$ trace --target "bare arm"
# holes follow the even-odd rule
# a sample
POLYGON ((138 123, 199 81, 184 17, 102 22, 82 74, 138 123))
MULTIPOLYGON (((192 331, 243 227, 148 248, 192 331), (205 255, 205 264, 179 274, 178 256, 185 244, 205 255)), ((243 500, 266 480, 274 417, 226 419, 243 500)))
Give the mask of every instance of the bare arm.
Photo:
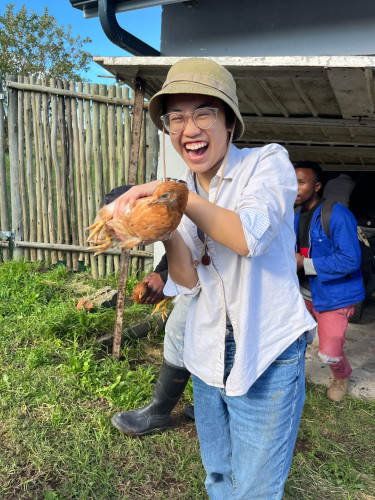
POLYGON ((206 234, 219 243, 229 248, 240 255, 246 256, 249 252, 242 225, 240 218, 236 212, 218 206, 206 200, 190 190, 187 208, 185 214, 206 234))
POLYGON ((198 280, 198 274, 193 265, 192 256, 188 247, 179 232, 177 230, 172 233, 171 238, 163 242, 167 254, 169 275, 175 283, 190 289, 196 285, 198 280))
MULTIPOLYGON (((203 232, 219 243, 231 249, 240 255, 248 255, 248 249, 240 218, 236 212, 217 206, 191 191, 190 190, 187 207, 185 213, 203 232)), ((152 195, 157 186, 161 183, 157 180, 152 182, 134 187, 115 200, 114 217, 125 211, 128 205, 131 205, 139 198, 152 195)))

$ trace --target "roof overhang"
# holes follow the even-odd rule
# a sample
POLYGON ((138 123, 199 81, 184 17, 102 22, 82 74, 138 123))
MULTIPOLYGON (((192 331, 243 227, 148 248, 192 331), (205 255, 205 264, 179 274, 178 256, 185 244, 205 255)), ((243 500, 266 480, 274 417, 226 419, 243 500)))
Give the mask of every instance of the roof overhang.
MULTIPOLYGON (((185 0, 111 0, 116 14, 123 12, 151 7, 167 5, 175 3, 180 3, 185 0)), ((73 7, 82 10, 85 18, 91 18, 99 16, 98 0, 70 0, 73 7)))
MULTIPOLYGON (((375 57, 369 56, 334 57, 215 57, 211 58, 226 67, 233 75, 236 81, 240 109, 247 127, 244 136, 237 144, 244 147, 258 146, 274 142, 284 145, 289 152, 292 161, 305 160, 318 161, 325 170, 375 170, 375 90, 374 79, 375 57)), ((143 80, 148 98, 161 88, 169 69, 181 57, 93 57, 95 61, 131 88, 135 87, 137 79, 143 80)))

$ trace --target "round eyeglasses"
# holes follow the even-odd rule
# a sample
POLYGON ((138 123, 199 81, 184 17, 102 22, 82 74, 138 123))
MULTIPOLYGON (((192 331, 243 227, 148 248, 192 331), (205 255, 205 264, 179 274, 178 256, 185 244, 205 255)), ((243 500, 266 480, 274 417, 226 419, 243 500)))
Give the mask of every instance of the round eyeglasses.
POLYGON ((205 107, 197 109, 193 113, 188 112, 184 113, 180 112, 173 112, 165 114, 160 117, 164 127, 169 133, 174 134, 180 133, 184 129, 186 125, 187 119, 190 116, 194 124, 201 129, 208 129, 212 127, 215 123, 217 118, 217 113, 219 110, 219 108, 209 107, 205 107))

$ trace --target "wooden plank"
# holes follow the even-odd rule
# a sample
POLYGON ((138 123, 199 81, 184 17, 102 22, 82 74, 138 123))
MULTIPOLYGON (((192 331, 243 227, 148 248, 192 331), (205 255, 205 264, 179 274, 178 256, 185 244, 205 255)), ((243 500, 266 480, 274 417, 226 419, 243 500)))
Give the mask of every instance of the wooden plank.
MULTIPOLYGON (((61 190, 62 184, 61 173, 61 169, 58 151, 58 138, 57 134, 58 126, 58 119, 57 96, 51 94, 51 147, 52 163, 55 175, 56 191, 56 202, 57 218, 56 216, 57 230, 56 241, 59 245, 63 243, 63 227, 62 222, 63 218, 62 201, 63 196, 61 190)), ((56 87, 56 79, 50 79, 50 86, 56 87)), ((63 261, 63 252, 59 251, 58 254, 58 259, 63 261)))
MULTIPOLYGON (((36 195, 34 177, 35 174, 33 158, 33 145, 32 141, 33 137, 32 126, 31 93, 28 91, 24 91, 24 120, 25 142, 26 174, 26 180, 28 195, 28 211, 29 215, 28 222, 28 239, 36 240, 37 228, 37 220, 36 195)), ((30 249, 30 257, 31 261, 37 261, 37 253, 35 249, 30 249)))
MULTIPOLYGON (((8 123, 9 145, 10 173, 11 206, 12 229, 14 232, 15 241, 19 241, 23 239, 22 210, 18 170, 18 113, 17 108, 18 104, 17 91, 14 89, 8 89, 8 123)), ((21 260, 24 253, 22 249, 14 249, 13 254, 13 260, 21 260)), ((11 80, 15 78, 11 76, 11 80)))
MULTIPOLYGON (((69 205, 69 197, 68 174, 69 169, 68 134, 68 130, 66 124, 66 112, 65 114, 66 107, 64 98, 58 98, 58 125, 60 137, 61 157, 61 201, 62 211, 63 227, 64 241, 68 244, 70 237, 70 220, 69 215, 71 212, 69 205)), ((73 269, 76 258, 71 256, 69 252, 66 256, 66 265, 68 270, 73 269)), ((63 87, 63 83, 61 80, 57 80, 57 87, 61 90, 63 87)), ((72 226, 72 243, 73 241, 73 231, 75 230, 72 226)))
MULTIPOLYGON (((86 167, 87 189, 87 203, 89 224, 92 224, 94 220, 95 214, 93 184, 93 159, 92 128, 92 121, 90 101, 88 99, 84 101, 85 131, 85 153, 86 167)), ((90 253, 90 260, 91 272, 94 279, 98 278, 98 270, 97 259, 90 253)), ((85 83, 84 88, 84 94, 90 94, 90 83, 85 83)))
POLYGON ((364 69, 362 68, 326 68, 326 73, 341 111, 342 117, 346 119, 362 117, 374 117, 371 101, 369 97, 364 69))
MULTIPOLYGON (((82 229, 82 241, 84 242, 86 238, 85 232, 85 228, 90 225, 88 213, 87 186, 86 166, 85 153, 86 153, 85 146, 85 123, 83 105, 83 101, 78 99, 78 129, 79 151, 79 162, 76 166, 79 170, 80 181, 82 200, 82 220, 83 224, 82 229)), ((89 255, 84 254, 84 262, 85 266, 89 266, 90 260, 89 255)), ((82 82, 77 82, 77 88, 78 92, 83 93, 83 86, 82 82)))
MULTIPOLYGON (((24 147, 25 143, 24 134, 24 99, 23 92, 19 90, 17 93, 18 103, 18 170, 22 208, 22 214, 23 234, 25 239, 28 239, 29 235, 29 231, 27 217, 27 196, 26 189, 25 166, 25 160, 24 147)), ((28 249, 24 253, 24 258, 28 260, 30 259, 30 253, 28 249)), ((24 76, 20 75, 17 78, 18 82, 23 83, 24 76)))
MULTIPOLYGON (((42 94, 43 137, 44 152, 46 163, 46 181, 47 187, 46 191, 47 199, 48 229, 48 239, 50 243, 56 243, 56 238, 55 228, 56 226, 55 218, 54 195, 54 182, 52 164, 51 138, 50 125, 50 107, 49 96, 46 94, 42 94)), ((58 260, 57 252, 53 251, 50 255, 50 260, 52 264, 56 264, 58 260)))
MULTIPOLYGON (((74 144, 72 118, 72 105, 70 98, 65 98, 65 115, 64 117, 66 125, 67 135, 66 133, 67 143, 66 141, 68 162, 67 167, 67 185, 69 205, 70 226, 73 244, 78 244, 79 240, 77 217, 77 208, 75 194, 74 158, 74 144)), ((72 262, 72 267, 74 271, 78 271, 79 267, 79 256, 73 253, 72 262)), ((69 82, 63 81, 64 90, 69 88, 69 82)))
MULTIPOLYGON (((9 231, 10 226, 8 212, 8 200, 6 176, 6 171, 5 152, 6 148, 5 141, 5 122, 4 97, 2 83, 2 76, 0 72, 0 230, 9 231)), ((5 247, 2 252, 3 260, 7 261, 10 256, 9 250, 5 247)))
MULTIPOLYGON (((100 137, 99 122, 100 118, 99 113, 99 103, 94 101, 92 102, 92 119, 93 141, 94 160, 95 178, 95 212, 97 213, 103 205, 104 199, 103 171, 102 162, 102 158, 100 148, 100 137)), ((105 260, 103 255, 98 255, 98 277, 105 277, 105 260)), ((97 94, 99 93, 99 84, 92 84, 92 93, 97 94)))
MULTIPOLYGON (((12 88, 14 88, 22 90, 35 91, 39 93, 45 93, 59 96, 63 96, 77 99, 97 101, 102 103, 109 104, 132 106, 134 103, 134 101, 127 99, 123 100, 119 100, 117 97, 113 98, 94 94, 89 94, 81 92, 74 91, 66 89, 61 89, 48 86, 29 84, 7 81, 7 85, 12 88)), ((146 100, 143 107, 148 108, 148 102, 146 100)))

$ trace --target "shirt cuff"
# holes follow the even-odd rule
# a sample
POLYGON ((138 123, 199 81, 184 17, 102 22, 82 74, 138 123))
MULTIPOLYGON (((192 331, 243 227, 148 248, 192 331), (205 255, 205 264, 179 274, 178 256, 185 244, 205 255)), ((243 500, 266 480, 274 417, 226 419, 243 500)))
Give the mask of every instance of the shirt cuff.
POLYGON ((242 224, 247 244, 249 251, 248 258, 253 254, 256 243, 264 234, 269 227, 270 223, 268 216, 257 210, 252 208, 246 208, 238 211, 239 216, 242 224))
POLYGON ((198 294, 201 287, 199 279, 195 285, 192 289, 176 284, 168 275, 168 279, 163 290, 164 295, 172 297, 172 296, 179 295, 194 296, 198 294))
POLYGON ((313 260, 310 258, 305 257, 304 260, 304 269, 305 275, 317 275, 317 273, 313 264, 313 260))

